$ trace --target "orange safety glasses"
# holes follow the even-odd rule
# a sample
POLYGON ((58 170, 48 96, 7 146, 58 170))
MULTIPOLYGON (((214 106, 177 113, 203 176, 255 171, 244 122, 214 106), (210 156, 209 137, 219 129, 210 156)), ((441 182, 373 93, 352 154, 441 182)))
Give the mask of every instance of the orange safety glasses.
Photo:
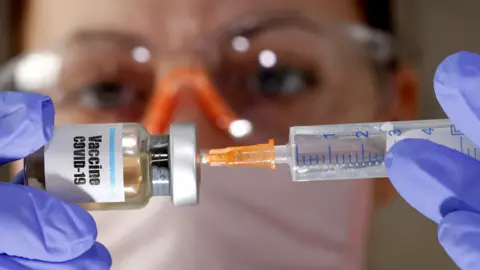
MULTIPOLYGON (((233 135, 231 129, 235 122, 246 120, 239 119, 222 99, 217 91, 210 81, 208 77, 202 70, 196 69, 183 69, 173 71, 161 80, 147 109, 144 121, 144 125, 151 134, 161 134, 166 132, 175 111, 179 98, 179 91, 187 80, 194 90, 197 99, 210 121, 220 129, 233 135)), ((229 147, 221 149, 211 149, 208 153, 203 156, 203 162, 215 166, 265 166, 275 169, 274 141, 271 139, 268 144, 263 144, 239 147, 229 147)))
POLYGON ((201 69, 179 69, 169 73, 160 81, 147 110, 144 119, 144 125, 151 134, 160 134, 165 133, 169 126, 178 103, 180 90, 187 82, 191 86, 202 109, 208 118, 217 127, 226 132, 231 133, 230 129, 235 122, 240 120, 224 101, 220 96, 218 92, 206 74, 201 69))

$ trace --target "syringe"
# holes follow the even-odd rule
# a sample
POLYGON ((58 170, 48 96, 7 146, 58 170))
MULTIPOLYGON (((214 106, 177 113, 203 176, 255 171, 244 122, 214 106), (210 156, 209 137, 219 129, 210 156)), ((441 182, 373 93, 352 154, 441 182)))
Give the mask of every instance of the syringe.
POLYGON ((222 149, 212 149, 202 157, 202 162, 214 166, 267 166, 275 170, 275 164, 289 164, 293 181, 376 178, 387 176, 384 164, 385 155, 392 145, 401 140, 408 138, 425 139, 457 150, 474 158, 480 157, 480 149, 452 124, 451 120, 445 119, 443 120, 428 120, 350 124, 315 126, 307 126, 291 127, 289 143, 285 145, 274 145, 274 141, 270 140, 267 144, 261 144, 248 146, 230 147, 222 149))

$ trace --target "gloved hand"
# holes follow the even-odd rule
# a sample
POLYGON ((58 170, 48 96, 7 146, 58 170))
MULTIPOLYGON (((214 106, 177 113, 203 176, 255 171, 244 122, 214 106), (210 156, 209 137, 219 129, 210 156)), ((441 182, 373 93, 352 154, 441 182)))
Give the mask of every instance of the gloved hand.
MULTIPOLYGON (((452 149, 423 140, 415 139, 408 139, 399 142, 392 147, 386 157, 386 167, 391 181, 403 198, 421 213, 439 224, 438 231, 438 237, 439 241, 446 251, 461 269, 466 270, 480 269, 480 161, 452 149)), ((480 147, 480 55, 466 52, 461 52, 448 57, 439 66, 434 77, 434 87, 437 98, 446 113, 458 129, 464 133, 470 140, 480 147)))
MULTIPOLYGON (((16 270, 25 269, 45 270, 70 269, 86 269, 91 270, 102 269, 110 269, 111 263, 111 257, 105 247, 96 242, 97 231, 94 219, 81 207, 64 202, 40 190, 30 187, 16 184, 0 183, 0 269, 16 270)), ((41 147, 49 140, 52 134, 54 118, 54 109, 51 100, 47 97, 35 94, 24 94, 16 92, 0 92, 0 165, 23 158, 41 147)), ((14 181, 23 182, 21 173, 15 177, 14 181)))

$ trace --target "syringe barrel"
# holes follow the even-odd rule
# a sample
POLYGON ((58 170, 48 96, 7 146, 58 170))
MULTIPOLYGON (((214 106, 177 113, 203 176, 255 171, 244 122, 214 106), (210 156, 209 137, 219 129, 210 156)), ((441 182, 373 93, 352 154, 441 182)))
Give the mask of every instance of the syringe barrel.
MULTIPOLYGON (((458 150, 477 158, 477 147, 470 141, 447 119, 441 120, 423 120, 413 121, 334 125, 295 127, 290 128, 290 147, 291 156, 290 163, 292 171, 292 180, 297 181, 372 178, 387 177, 384 165, 385 155, 389 148, 396 142, 405 138, 417 138, 430 140, 458 150)), ((480 157, 480 148, 478 154, 480 157)))

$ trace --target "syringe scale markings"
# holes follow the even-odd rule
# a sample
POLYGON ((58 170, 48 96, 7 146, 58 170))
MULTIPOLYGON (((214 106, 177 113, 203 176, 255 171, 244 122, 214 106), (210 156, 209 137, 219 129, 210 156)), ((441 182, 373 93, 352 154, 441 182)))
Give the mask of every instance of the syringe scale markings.
POLYGON ((315 170, 315 168, 322 169, 326 169, 336 167, 340 167, 361 168, 375 166, 379 165, 384 163, 384 158, 385 152, 369 151, 367 153, 363 152, 364 160, 360 159, 361 152, 361 148, 358 152, 349 153, 349 163, 345 158, 345 154, 342 153, 342 158, 340 161, 340 154, 332 152, 332 158, 331 162, 327 162, 327 156, 322 155, 322 164, 320 164, 320 158, 318 154, 304 153, 306 154, 299 154, 299 159, 303 162, 297 167, 308 169, 315 170), (354 154, 355 156, 355 160, 351 159, 354 154), (368 154, 368 160, 366 157, 368 154))
POLYGON ((295 144, 295 149, 296 163, 297 167, 299 164, 299 154, 298 147, 299 149, 298 143, 296 146, 295 144))
POLYGON ((461 131, 457 129, 455 125, 450 125, 450 132, 452 136, 460 136, 464 135, 461 131))
POLYGON ((365 159, 364 147, 364 143, 361 144, 362 157, 362 161, 366 160, 365 159))
POLYGON ((331 145, 328 145, 328 152, 329 156, 330 166, 332 163, 332 158, 331 145))
POLYGON ((212 166, 264 166, 274 168, 276 164, 290 164, 293 181, 302 181, 340 179, 353 179, 386 177, 385 160, 385 154, 392 145, 404 138, 425 139, 457 150, 479 159, 476 145, 471 141, 447 119, 441 120, 425 120, 397 122, 364 123, 320 126, 291 127, 289 144, 276 146, 272 139, 266 144, 226 148, 219 151, 209 151, 208 163, 212 166), (323 160, 320 164, 320 155, 323 160), (241 161, 236 157, 242 157, 241 161))

